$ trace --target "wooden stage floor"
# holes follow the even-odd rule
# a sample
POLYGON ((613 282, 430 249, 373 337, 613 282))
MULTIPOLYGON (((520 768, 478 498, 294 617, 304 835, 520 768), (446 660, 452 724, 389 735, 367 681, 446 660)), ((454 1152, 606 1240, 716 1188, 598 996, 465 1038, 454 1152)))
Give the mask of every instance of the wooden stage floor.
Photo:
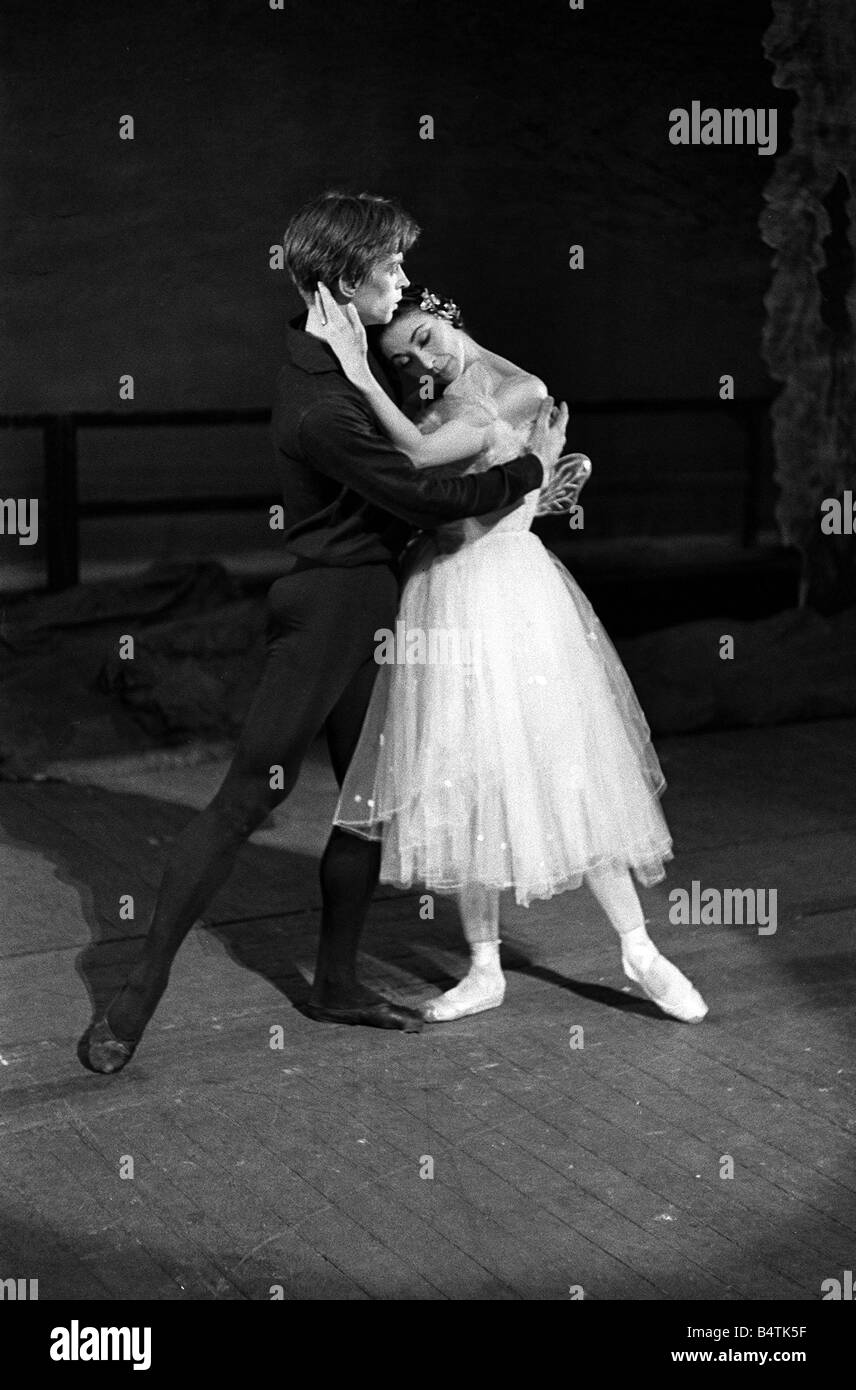
MULTIPOLYGON (((168 994, 134 1062, 118 1078, 98 1078, 80 1069, 73 1047, 96 1002, 105 1002, 134 953, 169 840, 215 785, 223 764, 174 760, 80 771, 100 783, 0 784, 2 916, 0 1083, 0 1278, 38 1278, 40 1299, 271 1299, 496 1300, 626 1299, 671 1300, 820 1299, 822 1282, 852 1268, 856 1236, 854 991, 856 724, 831 721, 661 740, 658 747, 669 784, 664 804, 677 845, 667 882, 642 894, 657 942, 695 979, 712 1008, 701 1027, 674 1024, 625 986, 613 935, 587 889, 502 915, 509 993, 501 1010, 411 1035, 313 1024, 297 1010, 311 974, 318 912, 317 857, 335 796, 325 762, 313 759, 288 807, 243 853, 238 871, 181 953, 168 994), (667 893, 698 880, 705 887, 777 890, 778 927, 670 925, 667 893), (135 921, 119 920, 120 895, 134 896, 135 921)), ((420 895, 380 892, 363 943, 367 979, 402 999, 422 999, 460 973, 464 957, 454 910, 437 898, 435 921, 420 920, 420 895)))

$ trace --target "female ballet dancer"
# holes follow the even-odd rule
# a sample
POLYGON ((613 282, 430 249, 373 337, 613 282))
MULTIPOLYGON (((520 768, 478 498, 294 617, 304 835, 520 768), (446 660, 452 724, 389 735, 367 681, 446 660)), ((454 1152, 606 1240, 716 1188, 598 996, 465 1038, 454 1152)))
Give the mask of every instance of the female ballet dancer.
MULTIPOLYGON (((506 990, 499 954, 499 894, 510 887, 522 906, 587 882, 619 936, 624 974, 666 1013, 685 1022, 700 1022, 708 1008, 697 989, 651 942, 630 869, 645 886, 663 880, 672 842, 658 800, 665 783, 643 714, 619 658, 575 580, 529 530, 539 500, 534 492, 511 510, 444 526, 415 542, 407 564, 392 662, 379 646, 380 668, 358 746, 341 791, 334 822, 355 833, 383 839, 381 881, 456 894, 472 965, 459 985, 425 1005, 426 1020, 446 1021, 499 1006, 506 990)), ((349 379, 362 391, 385 433, 420 467, 461 461, 462 471, 483 469, 521 453, 546 388, 541 381, 480 346, 465 332, 457 305, 417 286, 407 291, 390 324, 380 330, 379 349, 400 375, 412 420, 394 405, 368 369, 366 334, 356 314, 341 309, 323 285, 316 299, 328 341, 349 379)))

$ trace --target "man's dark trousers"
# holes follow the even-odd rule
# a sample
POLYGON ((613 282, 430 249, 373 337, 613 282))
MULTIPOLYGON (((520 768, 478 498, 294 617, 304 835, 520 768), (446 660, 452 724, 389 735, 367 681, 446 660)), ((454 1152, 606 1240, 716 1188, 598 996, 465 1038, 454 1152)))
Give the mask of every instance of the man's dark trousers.
MULTIPOLYGON (((232 870, 239 847, 292 790, 309 747, 321 729, 325 730, 334 773, 341 784, 359 737, 377 671, 375 631, 394 628, 399 596, 398 578, 391 565, 378 563, 354 567, 306 568, 277 580, 268 595, 268 636, 265 668, 228 772, 215 798, 177 838, 166 866, 142 961, 130 978, 136 980, 143 966, 148 982, 164 986, 171 961, 190 928, 232 870)), ((334 1003, 339 992, 352 993, 358 937, 378 876, 380 845, 334 828, 321 861, 323 913, 313 998, 334 1003)))

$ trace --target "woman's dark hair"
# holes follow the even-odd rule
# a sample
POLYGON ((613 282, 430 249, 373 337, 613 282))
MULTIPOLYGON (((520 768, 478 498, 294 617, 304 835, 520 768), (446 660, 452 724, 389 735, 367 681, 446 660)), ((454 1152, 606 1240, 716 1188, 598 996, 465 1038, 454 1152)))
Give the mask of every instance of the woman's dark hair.
POLYGON ((368 326, 366 330, 370 347, 377 357, 381 357, 380 344, 384 333, 399 319, 409 312, 427 312, 450 323, 453 327, 466 331, 462 313, 453 300, 443 298, 422 285, 411 283, 403 292, 399 303, 396 307, 389 323, 368 326))
POLYGON ((364 193, 358 195, 329 191, 307 203, 291 218, 283 238, 286 265, 298 289, 304 297, 313 295, 320 279, 334 291, 341 277, 358 286, 376 262, 385 256, 409 251, 421 231, 415 220, 393 200, 364 193))

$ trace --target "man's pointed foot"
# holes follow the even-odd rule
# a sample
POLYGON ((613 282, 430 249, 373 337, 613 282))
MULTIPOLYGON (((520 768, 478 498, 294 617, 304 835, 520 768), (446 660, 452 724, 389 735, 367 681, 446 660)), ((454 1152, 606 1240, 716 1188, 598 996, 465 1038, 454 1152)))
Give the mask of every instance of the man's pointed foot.
POLYGON ((144 988, 127 980, 110 1002, 102 1017, 91 1024, 79 1040, 77 1052, 81 1064, 89 1070, 103 1074, 113 1074, 123 1069, 132 1058, 164 990, 168 976, 161 976, 154 987, 150 983, 144 988))
POLYGON ((78 1042, 77 1055, 82 1065, 89 1070, 101 1074, 113 1074, 121 1070, 133 1057, 137 1044, 123 1041, 114 1035, 106 1016, 90 1025, 78 1042))

